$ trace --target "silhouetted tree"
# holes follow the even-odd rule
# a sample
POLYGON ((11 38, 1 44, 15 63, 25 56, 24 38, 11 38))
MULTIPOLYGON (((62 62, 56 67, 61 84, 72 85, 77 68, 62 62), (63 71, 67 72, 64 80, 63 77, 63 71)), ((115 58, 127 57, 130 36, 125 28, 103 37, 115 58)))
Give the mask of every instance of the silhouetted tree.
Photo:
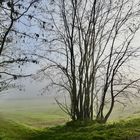
POLYGON ((135 94, 134 90, 136 91, 138 87, 139 78, 127 76, 129 68, 128 63, 138 56, 139 47, 133 45, 133 40, 140 26, 139 21, 139 3, 135 0, 98 0, 60 0, 51 2, 51 5, 44 7, 49 20, 45 21, 49 23, 46 30, 48 34, 46 44, 50 46, 46 50, 52 54, 45 56, 37 55, 47 60, 47 67, 43 68, 43 73, 49 71, 48 75, 52 81, 52 85, 60 86, 65 92, 69 93, 70 99, 70 108, 67 103, 63 104, 57 100, 58 105, 60 106, 62 110, 69 114, 72 120, 90 120, 95 119, 103 123, 107 121, 114 107, 116 101, 120 101, 119 96, 128 97, 135 94), (51 77, 52 70, 56 72, 52 74, 55 77, 51 77), (107 110, 105 110, 105 105, 109 104, 107 110))
POLYGON ((25 55, 20 56, 20 54, 16 54, 18 49, 19 48, 13 47, 17 45, 13 43, 18 43, 14 40, 16 40, 17 34, 20 34, 20 38, 19 39, 23 37, 28 36, 27 34, 20 32, 17 30, 16 29, 16 24, 20 22, 20 18, 21 19, 28 16, 28 11, 39 1, 37 0, 24 1, 22 0, 4 0, 0 1, 0 92, 3 91, 9 87, 12 80, 15 80, 21 77, 26 77, 30 75, 31 74, 27 75, 19 74, 17 72, 13 72, 12 69, 13 64, 15 67, 15 64, 20 66, 27 62, 32 62, 36 60, 29 59, 26 55, 25 55))

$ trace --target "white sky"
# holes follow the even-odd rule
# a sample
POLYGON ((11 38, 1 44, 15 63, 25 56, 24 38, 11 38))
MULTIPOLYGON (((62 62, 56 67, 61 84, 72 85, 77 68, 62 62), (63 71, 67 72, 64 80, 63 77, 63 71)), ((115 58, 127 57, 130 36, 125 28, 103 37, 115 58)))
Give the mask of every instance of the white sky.
MULTIPOLYGON (((46 85, 47 81, 47 79, 42 81, 39 81, 37 82, 30 78, 25 78, 27 79, 18 80, 17 83, 23 85, 21 84, 25 85, 25 93, 24 91, 20 91, 17 89, 6 91, 9 94, 2 95, 2 98, 11 98, 15 97, 16 98, 23 97, 27 97, 27 95, 36 96, 39 94, 41 95, 41 89, 46 85)), ((27 20, 29 19, 21 19, 29 26, 26 26, 21 23, 19 24, 18 22, 16 25, 17 29, 18 27, 20 31, 29 33, 33 35, 33 34, 38 33, 36 34, 41 34, 41 30, 37 27, 39 25, 35 22, 32 23, 33 26, 30 26, 30 21, 27 20)), ((33 54, 35 49, 41 44, 40 40, 37 40, 40 42, 36 42, 36 40, 32 40, 32 42, 30 39, 26 39, 26 40, 25 44, 19 41, 17 45, 16 43, 16 46, 20 45, 20 47, 25 48, 25 46, 27 50, 26 52, 32 53, 33 51, 33 54)), ((35 64, 27 64, 23 67, 23 71, 26 71, 26 73, 31 72, 35 73, 38 68, 39 70, 39 66, 35 64)), ((140 76, 140 59, 138 59, 134 61, 133 65, 136 69, 137 73, 135 76, 140 76)), ((136 36, 134 40, 134 45, 139 46, 140 46, 140 31, 139 31, 136 36)), ((52 90, 50 91, 45 92, 47 93, 51 93, 53 92, 51 91, 56 92, 52 90)), ((33 13, 32 8, 30 12, 32 15, 33 13)), ((36 14, 34 10, 34 15, 38 14, 36 10, 36 14)), ((44 39, 47 35, 47 33, 43 33, 45 34, 44 39)), ((39 13, 39 18, 41 17, 39 13)), ((46 19, 45 15, 43 18, 45 17, 46 19)), ((23 50, 24 52, 24 49, 23 50)))

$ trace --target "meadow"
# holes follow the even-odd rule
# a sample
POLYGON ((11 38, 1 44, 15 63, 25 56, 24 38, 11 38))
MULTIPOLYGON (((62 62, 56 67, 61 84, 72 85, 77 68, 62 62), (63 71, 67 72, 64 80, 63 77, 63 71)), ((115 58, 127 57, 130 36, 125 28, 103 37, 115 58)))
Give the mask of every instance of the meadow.
POLYGON ((107 125, 100 125, 96 124, 94 125, 90 122, 86 125, 80 124, 77 129, 77 124, 73 124, 67 123, 71 119, 63 112, 62 112, 55 102, 53 96, 49 96, 45 97, 41 97, 24 99, 25 98, 17 99, 12 99, 0 100, 0 139, 5 140, 24 140, 28 139, 39 140, 63 140, 66 138, 69 140, 89 140, 93 139, 102 140, 110 140, 110 136, 113 140, 125 139, 129 136, 130 137, 140 136, 140 103, 134 104, 129 104, 127 107, 123 108, 119 105, 115 108, 111 116, 107 125))
POLYGON ((10 120, 27 125, 28 125, 35 128, 40 128, 49 127, 64 123, 65 122, 69 120, 68 116, 62 112, 53 99, 53 97, 49 97, 49 96, 45 98, 43 97, 24 99, 11 99, 5 100, 0 102, 0 116, 8 120, 10 120))

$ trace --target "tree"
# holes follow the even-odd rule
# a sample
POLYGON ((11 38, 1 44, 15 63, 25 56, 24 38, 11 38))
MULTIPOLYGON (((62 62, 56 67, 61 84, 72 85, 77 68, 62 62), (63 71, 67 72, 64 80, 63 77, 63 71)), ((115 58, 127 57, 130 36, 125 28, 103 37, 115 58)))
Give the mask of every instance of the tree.
MULTIPOLYGON (((0 1, 0 92, 3 91, 11 86, 13 87, 15 85, 11 84, 11 81, 18 79, 17 78, 30 76, 30 74, 26 75, 18 73, 17 72, 17 68, 15 72, 11 69, 17 65, 19 66, 27 62, 36 62, 35 60, 31 59, 30 59, 25 55, 21 55, 18 53, 18 48, 14 46, 16 46, 17 41, 16 37, 19 36, 16 34, 23 34, 16 30, 16 24, 19 23, 20 23, 20 21, 23 17, 28 16, 28 13, 34 4, 38 2, 38 0, 34 0, 28 1, 27 2, 18 0, 19 1, 14 0, 10 0, 6 1, 7 0, 4 0, 0 1)), ((28 35, 24 33, 24 36, 26 36, 28 35)), ((19 42, 19 37, 18 40, 19 42)))
POLYGON ((48 61, 47 66, 41 70, 46 73, 49 69, 49 76, 53 85, 59 86, 63 90, 69 94, 70 98, 70 108, 67 104, 63 104, 57 100, 58 105, 60 106, 62 110, 69 114, 72 120, 91 120, 96 119, 97 121, 105 123, 108 119, 117 101, 121 102, 119 97, 128 98, 135 94, 139 90, 138 87, 139 78, 128 76, 129 70, 129 66, 134 58, 138 56, 139 47, 134 45, 133 40, 140 26, 138 18, 139 16, 139 4, 137 0, 117 0, 115 1, 111 0, 107 1, 103 0, 90 0, 92 1, 84 0, 60 0, 56 1, 53 1, 49 7, 46 6, 49 25, 47 30, 48 35, 46 44, 50 46, 47 49, 51 54, 47 56, 40 56, 48 61), (104 110, 107 103, 108 105, 108 110, 104 110), (52 78, 50 74, 53 70, 56 72, 52 74, 52 78))

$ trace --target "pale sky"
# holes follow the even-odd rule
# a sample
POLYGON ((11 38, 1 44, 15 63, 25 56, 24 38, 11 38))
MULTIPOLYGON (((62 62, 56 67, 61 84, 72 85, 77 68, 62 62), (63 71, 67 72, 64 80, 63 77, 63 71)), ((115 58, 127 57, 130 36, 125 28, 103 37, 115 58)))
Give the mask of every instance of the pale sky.
MULTIPOLYGON (((30 78, 25 78, 27 79, 17 80, 17 83, 25 86, 25 91, 20 91, 17 89, 6 91, 7 93, 8 94, 2 95, 2 97, 7 98, 12 97, 10 98, 17 97, 15 98, 22 97, 30 97, 30 95, 33 96, 41 95, 41 90, 48 82, 47 83, 47 78, 41 81, 37 81, 37 83, 34 79, 30 78)), ((22 18, 24 19, 21 19, 23 23, 26 23, 26 25, 25 25, 21 23, 20 24, 18 23, 14 26, 20 30, 18 31, 29 33, 32 35, 39 34, 41 35, 42 31, 38 26, 38 25, 41 26, 38 22, 34 22, 33 20, 32 24, 27 18, 22 18)), ((27 39, 26 38, 25 43, 21 41, 18 40, 18 43, 14 46, 21 48, 23 53, 26 47, 26 53, 32 53, 36 52, 36 48, 37 50, 40 45, 41 45, 42 41, 42 40, 37 39, 31 40, 32 39, 27 39)), ((36 64, 25 64, 22 71, 26 72, 27 73, 35 73, 41 67, 36 64)), ((137 73, 135 76, 137 77, 140 76, 140 59, 138 59, 134 61, 133 65, 136 69, 137 73)), ((136 36, 133 42, 134 45, 139 46, 140 46, 140 31, 139 31, 136 36)), ((37 15, 37 11, 33 11, 31 8, 30 13, 30 14, 37 15)), ((39 13, 39 18, 44 18, 45 21, 46 15, 40 15, 43 13, 39 13)), ((51 90, 51 91, 46 91, 47 95, 48 94, 52 93, 52 91, 55 92, 55 90, 51 90)), ((43 35, 45 39, 48 33, 43 31, 44 35, 43 35)), ((43 38, 42 36, 41 38, 43 38)))

